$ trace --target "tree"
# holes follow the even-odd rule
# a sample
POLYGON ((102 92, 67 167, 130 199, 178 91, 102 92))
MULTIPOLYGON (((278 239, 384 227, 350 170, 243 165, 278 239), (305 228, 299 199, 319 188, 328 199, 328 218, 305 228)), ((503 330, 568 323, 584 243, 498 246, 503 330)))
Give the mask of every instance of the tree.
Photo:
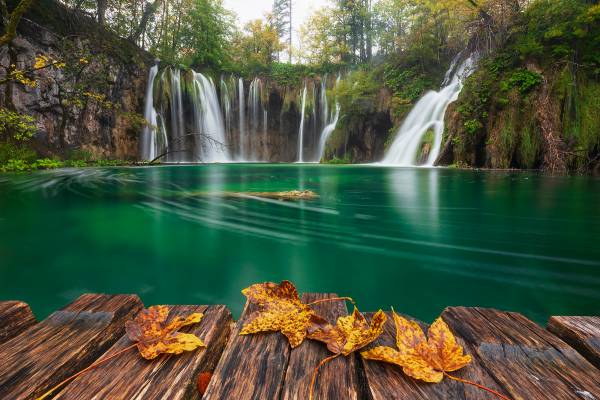
POLYGON ((9 12, 6 0, 0 0, 0 11, 2 14, 2 23, 4 27, 4 32, 0 38, 0 47, 11 43, 16 35, 17 26, 23 16, 33 4, 34 0, 21 0, 13 10, 12 12, 9 12))
POLYGON ((288 50, 289 62, 292 63, 292 42, 293 30, 292 25, 293 17, 292 13, 293 9, 292 0, 274 0, 272 11, 272 25, 278 34, 280 41, 288 43, 288 50))
MULTIPOLYGON (((265 71, 276 59, 278 53, 282 48, 277 31, 271 24, 267 23, 260 19, 247 23, 243 33, 238 33, 234 40, 232 53, 235 54, 234 60, 240 66, 245 67, 247 73, 256 74, 265 71)), ((268 15, 267 20, 271 19, 268 15)))

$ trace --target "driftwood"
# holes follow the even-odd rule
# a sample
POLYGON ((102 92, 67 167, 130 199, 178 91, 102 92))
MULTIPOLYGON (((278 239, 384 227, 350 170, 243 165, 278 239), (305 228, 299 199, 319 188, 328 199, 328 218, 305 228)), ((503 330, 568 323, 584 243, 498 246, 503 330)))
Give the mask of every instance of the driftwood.
MULTIPOLYGON (((374 400, 392 400, 409 399, 414 400, 437 399, 468 400, 483 400, 494 399, 492 395, 473 387, 445 378, 441 383, 433 384, 418 381, 403 374, 401 367, 386 363, 362 359, 370 397, 374 400)), ((477 359, 474 359, 469 365, 458 371, 454 372, 453 376, 473 381, 502 393, 502 390, 477 359)), ((387 313, 388 317, 384 332, 376 342, 368 347, 383 346, 396 347, 395 341, 396 333, 392 313, 387 313)), ((428 326, 422 322, 417 321, 426 333, 428 326)), ((459 343, 464 346, 464 342, 460 337, 456 337, 459 343)), ((369 320, 373 317, 370 313, 366 315, 369 320)), ((407 316, 403 317, 414 320, 407 316)))
POLYGON ((450 307, 441 315, 454 332, 465 340, 467 347, 467 351, 476 357, 513 400, 537 400, 558 399, 563 400, 600 399, 600 372, 571 347, 558 338, 529 320, 520 314, 477 308, 450 307))
POLYGON ((236 198, 244 198, 248 199, 257 198, 262 198, 276 200, 287 201, 310 200, 314 200, 319 197, 315 192, 308 190, 294 190, 290 191, 270 192, 197 192, 185 193, 185 197, 198 197, 202 196, 207 197, 236 198))
POLYGON ((11 339, 36 323, 36 320, 30 308, 26 303, 17 301, 10 301, 6 302, 0 302, 0 344, 1 344, 11 339))
POLYGON ((600 369, 600 316, 594 317, 554 317, 550 318, 547 329, 562 339, 583 355, 589 361, 600 369))
MULTIPOLYGON (((204 372, 212 373, 220 357, 230 332, 232 316, 225 306, 173 306, 170 310, 169 319, 197 312, 205 314, 200 324, 184 328, 180 332, 192 333, 200 337, 208 347, 176 356, 163 355, 152 361, 144 360, 135 349, 125 353, 81 376, 67 386, 55 399, 70 400, 99 398, 106 399, 169 399, 173 400, 188 399, 201 399, 196 387, 197 376, 204 372)), ((108 357, 132 345, 127 336, 123 336, 102 358, 108 357)))
POLYGON ((13 400, 30 399, 39 396, 64 379, 90 365, 124 334, 124 323, 143 308, 138 296, 83 295, 73 303, 65 308, 52 314, 41 322, 30 327, 14 338, 0 345, 0 398, 13 400))

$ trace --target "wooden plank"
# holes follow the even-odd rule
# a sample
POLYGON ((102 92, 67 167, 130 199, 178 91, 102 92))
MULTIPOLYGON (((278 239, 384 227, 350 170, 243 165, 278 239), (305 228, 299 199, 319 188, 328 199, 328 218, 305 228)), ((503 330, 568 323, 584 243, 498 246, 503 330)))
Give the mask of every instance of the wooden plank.
POLYGON ((286 338, 279 333, 263 333, 244 336, 240 336, 239 333, 247 317, 255 310, 255 306, 247 303, 240 319, 233 329, 228 343, 215 371, 205 394, 202 400, 221 400, 225 399, 246 400, 274 400, 280 398, 283 380, 284 380, 290 353, 290 346, 286 338))
MULTIPOLYGON (((307 340, 303 344, 291 351, 281 397, 282 400, 308 399, 311 379, 314 370, 322 360, 332 355, 323 343, 307 340)), ((354 354, 348 357, 339 357, 328 363, 321 368, 315 386, 314 399, 344 399, 351 400, 360 398, 359 389, 356 357, 354 354)), ((313 307, 318 314, 334 325, 339 317, 346 316, 348 312, 344 301, 337 301, 317 304, 313 307)), ((327 298, 338 297, 334 294, 304 294, 302 298, 303 302, 308 303, 327 298)))
POLYGON ((73 303, 65 308, 52 314, 48 318, 24 331, 18 336, 0 345, 0 398, 14 400, 35 398, 66 378, 91 364, 123 335, 125 321, 131 319, 143 306, 138 296, 83 295, 73 303))
MULTIPOLYGON (((225 346, 231 330, 232 319, 231 314, 225 306, 170 306, 169 320, 177 316, 184 316, 197 312, 205 314, 200 324, 181 329, 181 332, 193 333, 202 339, 208 347, 199 350, 175 356, 164 355, 152 361, 144 360, 135 349, 121 355, 78 378, 67 386, 55 399, 64 400, 95 399, 135 399, 153 400, 168 399, 172 400, 187 399, 201 399, 196 387, 198 373, 213 372, 225 346)), ((101 359, 133 345, 125 334, 101 359)))
POLYGON ((36 323, 36 320, 28 304, 17 301, 8 301, 4 302, 0 302, 0 344, 1 344, 18 335, 22 332, 36 323))
POLYGON ((443 317, 450 327, 467 342, 470 354, 476 354, 485 367, 507 392, 513 400, 545 400, 549 399, 574 400, 589 400, 600 399, 600 372, 571 347, 558 338, 529 320, 520 314, 477 308, 452 307, 443 312, 443 317))
MULTIPOLYGON (((445 378, 441 383, 433 384, 415 380, 405 375, 400 367, 391 364, 375 361, 362 359, 370 397, 374 400, 417 400, 421 399, 484 400, 498 399, 496 397, 479 389, 445 378)), ((503 391, 483 367, 475 356, 472 363, 460 370, 452 374, 457 377, 473 381, 502 393, 503 391)), ((385 346, 396 348, 395 342, 396 334, 392 313, 387 313, 388 319, 384 328, 384 332, 376 342, 370 347, 385 346)), ((426 332, 428 325, 415 320, 426 332)), ((458 342, 464 346, 464 341, 457 335, 458 342)), ((374 314, 370 313, 365 315, 370 320, 374 314)), ((406 319, 413 320, 413 318, 403 315, 406 319)))
POLYGON ((556 316, 550 318, 548 325, 548 330, 558 336, 574 348, 599 369, 600 367, 600 316, 586 317, 566 317, 556 316))

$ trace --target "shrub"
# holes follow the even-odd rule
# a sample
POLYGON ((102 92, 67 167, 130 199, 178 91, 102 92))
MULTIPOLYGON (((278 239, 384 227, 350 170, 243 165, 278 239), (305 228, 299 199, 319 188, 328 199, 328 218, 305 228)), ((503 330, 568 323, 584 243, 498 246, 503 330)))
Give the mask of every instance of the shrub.
POLYGON ((0 138, 2 138, 6 141, 27 141, 35 134, 36 128, 33 117, 17 113, 4 108, 0 108, 0 138))

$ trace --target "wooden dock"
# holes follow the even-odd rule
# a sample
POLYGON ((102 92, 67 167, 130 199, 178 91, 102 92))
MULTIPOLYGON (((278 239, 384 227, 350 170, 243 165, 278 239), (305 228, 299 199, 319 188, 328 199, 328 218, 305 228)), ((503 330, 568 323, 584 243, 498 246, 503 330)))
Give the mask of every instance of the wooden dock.
MULTIPOLYGON (((113 399, 118 400, 131 399, 282 400, 307 399, 312 372, 319 362, 330 355, 322 344, 309 341, 292 350, 285 337, 276 333, 239 336, 242 324, 253 306, 247 306, 237 324, 225 306, 172 306, 170 316, 201 312, 205 315, 201 323, 181 330, 196 334, 207 344, 206 348, 176 356, 164 356, 152 361, 145 360, 135 351, 124 353, 74 380, 55 393, 53 398, 62 400, 113 399), (196 388, 198 375, 212 376, 203 397, 196 388)), ((480 308, 450 307, 441 315, 467 352, 473 356, 473 362, 455 375, 477 382, 516 400, 600 400, 600 317, 551 317, 547 328, 540 327, 520 314, 480 308)), ((133 318, 144 306, 136 295, 101 295, 87 294, 38 323, 26 303, 19 302, 0 302, 0 400, 34 399, 64 379, 94 363, 131 345, 125 334, 125 322, 133 318)), ((438 384, 421 383, 406 377, 397 366, 362 359, 356 354, 335 359, 321 370, 315 388, 315 399, 384 400, 396 399, 421 400, 484 400, 497 399, 493 395, 448 379, 438 384)), ((315 304, 319 314, 332 322, 349 312, 342 301, 315 304)), ((395 345, 394 325, 388 322, 384 333, 374 345, 395 345)), ((304 294, 303 299, 306 303, 336 295, 332 294, 304 294)))

